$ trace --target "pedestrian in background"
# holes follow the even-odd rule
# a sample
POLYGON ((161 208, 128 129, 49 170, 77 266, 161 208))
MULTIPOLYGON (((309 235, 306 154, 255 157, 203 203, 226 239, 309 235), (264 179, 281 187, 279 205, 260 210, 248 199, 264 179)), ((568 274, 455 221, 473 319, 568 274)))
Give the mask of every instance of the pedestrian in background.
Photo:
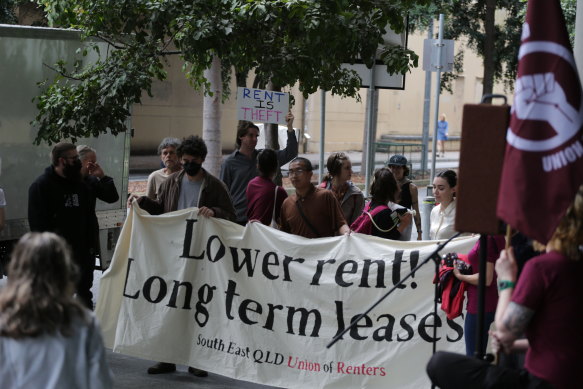
POLYGON ((51 152, 52 165, 45 169, 44 173, 33 182, 29 188, 28 207, 28 220, 31 231, 42 232, 54 232, 64 238, 71 248, 74 261, 81 271, 76 287, 77 295, 89 309, 93 309, 93 296, 91 291, 95 266, 95 257, 91 253, 94 242, 94 232, 92 223, 95 213, 91 206, 89 187, 82 181, 81 170, 82 166, 75 144, 61 142, 54 146, 51 152))
POLYGON ((100 330, 93 314, 82 306, 79 301, 73 298, 75 279, 78 273, 71 257, 71 252, 63 239, 51 232, 37 233, 32 232, 23 236, 14 248, 8 271, 8 282, 0 291, 0 386, 4 388, 37 388, 54 389, 67 388, 86 389, 112 388, 113 384, 112 374, 108 366, 100 330))
POLYGON ((320 186, 322 188, 331 190, 340 204, 343 214, 348 225, 351 225, 358 216, 360 216, 364 207, 364 197, 361 190, 350 181, 352 173, 352 163, 346 154, 341 152, 331 154, 328 158, 326 165, 328 172, 320 186))
POLYGON ((438 152, 437 157, 445 157, 445 143, 448 139, 448 124, 447 119, 445 114, 441 114, 439 120, 437 124, 437 138, 438 152))
POLYGON ((107 176, 97 161, 97 155, 94 149, 86 145, 78 145, 77 149, 81 163, 81 175, 84 182, 87 186, 89 191, 89 197, 91 213, 91 227, 93 230, 92 255, 100 255, 99 225, 96 213, 95 214, 96 200, 98 199, 107 203, 116 203, 119 199, 119 195, 112 177, 107 176))
MULTIPOLYGON (((418 187, 408 178, 410 173, 406 156, 396 154, 389 159, 388 166, 396 180, 400 189, 397 204, 414 211, 413 216, 415 222, 417 233, 417 240, 422 240, 422 232, 421 221, 418 203, 418 187)), ((410 241, 411 238, 410 233, 409 236, 404 238, 410 241)))

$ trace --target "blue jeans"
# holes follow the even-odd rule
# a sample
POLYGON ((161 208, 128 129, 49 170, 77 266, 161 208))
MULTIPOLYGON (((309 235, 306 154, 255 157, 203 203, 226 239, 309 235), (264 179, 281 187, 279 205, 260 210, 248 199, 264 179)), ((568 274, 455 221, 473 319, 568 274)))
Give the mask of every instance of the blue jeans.
MULTIPOLYGON (((464 336, 466 347, 466 356, 474 356, 476 349, 476 331, 478 323, 478 315, 476 314, 466 313, 466 316, 464 324, 464 336)), ((494 320, 495 316, 495 312, 485 312, 484 317, 484 330, 481 335, 484 346, 484 350, 487 344, 488 338, 488 331, 490 326, 494 320)))

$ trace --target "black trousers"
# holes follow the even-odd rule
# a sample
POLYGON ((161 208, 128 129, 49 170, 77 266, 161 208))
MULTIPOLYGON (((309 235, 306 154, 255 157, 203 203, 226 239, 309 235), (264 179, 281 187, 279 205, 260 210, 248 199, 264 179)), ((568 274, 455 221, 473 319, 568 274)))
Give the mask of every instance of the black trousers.
POLYGON ((75 254, 75 262, 79 271, 78 280, 76 284, 76 291, 77 297, 88 309, 93 310, 93 296, 91 290, 93 284, 95 263, 95 257, 89 253, 75 254))
POLYGON ((433 384, 442 389, 539 389, 551 389, 553 388, 549 383, 530 374, 525 369, 514 369, 491 365, 491 364, 485 361, 459 354, 439 351, 428 362, 427 369, 427 373, 433 384))

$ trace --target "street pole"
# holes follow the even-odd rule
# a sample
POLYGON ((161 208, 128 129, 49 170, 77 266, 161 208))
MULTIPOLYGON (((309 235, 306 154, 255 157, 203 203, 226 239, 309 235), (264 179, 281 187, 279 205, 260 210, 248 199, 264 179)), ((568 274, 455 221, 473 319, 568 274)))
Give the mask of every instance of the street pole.
POLYGON ((431 169, 430 182, 433 182, 435 175, 436 158, 437 134, 438 128, 437 128, 439 112, 440 84, 441 69, 443 68, 441 61, 443 49, 443 31, 444 15, 440 13, 439 18, 439 31, 437 47, 437 57, 439 60, 439 64, 437 64, 436 79, 436 86, 434 104, 434 118, 433 123, 434 127, 432 143, 432 162, 431 169))
POLYGON ((324 175, 324 160, 325 138, 325 120, 326 98, 326 91, 322 89, 321 91, 320 112, 320 129, 319 166, 318 170, 319 178, 319 182, 322 182, 324 175))
POLYGON ((374 132, 373 128, 375 122, 374 118, 375 112, 374 108, 375 92, 375 64, 373 60, 373 65, 370 72, 371 76, 371 80, 369 90, 367 101, 367 128, 366 132, 367 134, 366 151, 367 155, 365 159, 365 184, 364 193, 365 197, 368 197, 371 183, 371 172, 375 157, 374 156, 374 132))
MULTIPOLYGON (((425 73, 425 85, 424 100, 423 117, 422 140, 421 170, 424 178, 428 168, 428 154, 429 132, 429 124, 431 93, 431 82, 432 72, 428 69, 425 73)), ((428 30, 428 39, 433 39, 433 18, 431 18, 429 23, 428 30)))

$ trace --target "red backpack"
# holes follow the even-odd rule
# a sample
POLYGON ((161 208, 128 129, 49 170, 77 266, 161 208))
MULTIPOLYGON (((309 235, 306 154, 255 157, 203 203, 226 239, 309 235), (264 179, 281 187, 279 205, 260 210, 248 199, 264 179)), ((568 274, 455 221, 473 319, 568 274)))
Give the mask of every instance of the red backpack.
POLYGON ((370 202, 361 215, 350 225, 350 229, 354 232, 370 235, 372 234, 373 217, 382 211, 389 208, 388 206, 384 205, 380 205, 375 208, 369 213, 370 206, 370 202))

